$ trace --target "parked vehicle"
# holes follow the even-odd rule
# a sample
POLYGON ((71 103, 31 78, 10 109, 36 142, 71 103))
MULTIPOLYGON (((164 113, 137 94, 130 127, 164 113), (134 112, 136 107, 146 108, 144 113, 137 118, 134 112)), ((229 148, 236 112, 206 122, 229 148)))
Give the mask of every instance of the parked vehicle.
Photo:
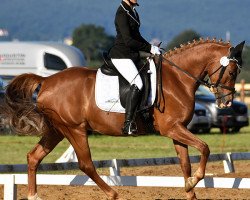
MULTIPOLYGON (((5 83, 3 79, 0 77, 0 105, 1 103, 1 102, 4 96, 4 87, 5 83)), ((3 119, 1 118, 1 114, 0 116, 0 133, 4 130, 3 119)))
POLYGON ((3 97, 4 93, 4 91, 5 81, 0 77, 0 102, 3 97))
POLYGON ((198 103, 195 103, 195 108, 192 120, 191 121, 188 125, 187 127, 188 129, 189 130, 194 133, 209 133, 211 128, 211 118, 209 112, 204 106, 198 103))
POLYGON ((0 75, 9 76, 16 76, 25 73, 33 73, 44 76, 48 76, 53 74, 64 69, 75 66, 85 66, 86 62, 83 54, 80 50, 75 47, 67 45, 62 43, 50 42, 0 42, 0 75))
POLYGON ((216 105, 216 101, 214 95, 208 90, 203 86, 200 86, 197 91, 195 95, 195 100, 200 104, 204 105, 209 112, 210 112, 211 120, 211 127, 213 127, 220 128, 221 132, 239 132, 242 127, 247 126, 249 125, 248 114, 248 109, 246 104, 242 102, 234 100, 232 104, 232 107, 224 109, 219 109, 216 105))

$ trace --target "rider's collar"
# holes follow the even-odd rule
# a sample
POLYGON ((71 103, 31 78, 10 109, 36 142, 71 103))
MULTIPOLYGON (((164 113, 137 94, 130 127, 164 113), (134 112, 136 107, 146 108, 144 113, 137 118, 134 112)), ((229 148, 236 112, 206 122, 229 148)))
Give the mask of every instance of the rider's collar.
POLYGON ((140 23, 139 20, 138 20, 136 15, 134 11, 135 9, 132 10, 131 8, 126 2, 122 1, 121 4, 120 4, 123 9, 140 27, 140 23))

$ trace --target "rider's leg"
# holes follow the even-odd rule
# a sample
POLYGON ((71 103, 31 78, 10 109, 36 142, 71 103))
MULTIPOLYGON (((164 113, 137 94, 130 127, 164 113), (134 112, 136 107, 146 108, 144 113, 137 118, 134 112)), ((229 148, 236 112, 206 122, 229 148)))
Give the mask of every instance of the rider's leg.
POLYGON ((140 96, 140 92, 143 86, 142 80, 134 63, 131 59, 112 59, 112 61, 114 65, 122 76, 130 83, 131 87, 126 99, 126 105, 125 112, 126 110, 124 126, 122 130, 124 134, 133 134, 137 132, 136 124, 134 122, 135 114, 137 106, 139 102, 140 96))
POLYGON ((134 83, 130 88, 129 94, 127 95, 126 102, 126 109, 124 126, 122 130, 123 132, 123 134, 135 134, 137 131, 137 127, 134 121, 136 111, 139 100, 141 95, 140 96, 140 91, 136 85, 134 83))
POLYGON ((143 86, 143 83, 137 68, 133 61, 130 59, 111 59, 112 62, 121 75, 128 81, 130 85, 136 84, 135 85, 139 88, 137 89, 141 90, 143 86))

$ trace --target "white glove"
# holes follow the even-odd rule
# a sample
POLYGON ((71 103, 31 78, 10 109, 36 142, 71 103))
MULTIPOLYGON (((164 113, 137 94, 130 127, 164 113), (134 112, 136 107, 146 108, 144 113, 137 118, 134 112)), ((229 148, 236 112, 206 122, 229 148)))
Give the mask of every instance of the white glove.
POLYGON ((159 47, 152 45, 151 48, 150 53, 152 53, 154 55, 160 55, 161 54, 160 49, 159 47))

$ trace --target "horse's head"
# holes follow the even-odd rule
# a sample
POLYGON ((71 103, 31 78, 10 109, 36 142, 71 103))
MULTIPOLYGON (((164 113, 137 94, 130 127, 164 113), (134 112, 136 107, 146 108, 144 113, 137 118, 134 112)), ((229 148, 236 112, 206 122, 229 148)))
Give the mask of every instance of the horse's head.
POLYGON ((234 97, 235 89, 235 83, 237 76, 240 72, 242 65, 242 52, 245 41, 243 41, 235 47, 231 47, 229 51, 228 55, 224 55, 218 54, 216 58, 215 60, 214 58, 212 65, 215 65, 219 67, 215 68, 213 66, 213 70, 209 70, 208 73, 211 82, 211 86, 210 90, 215 94, 217 105, 220 108, 226 108, 231 106, 234 97))

